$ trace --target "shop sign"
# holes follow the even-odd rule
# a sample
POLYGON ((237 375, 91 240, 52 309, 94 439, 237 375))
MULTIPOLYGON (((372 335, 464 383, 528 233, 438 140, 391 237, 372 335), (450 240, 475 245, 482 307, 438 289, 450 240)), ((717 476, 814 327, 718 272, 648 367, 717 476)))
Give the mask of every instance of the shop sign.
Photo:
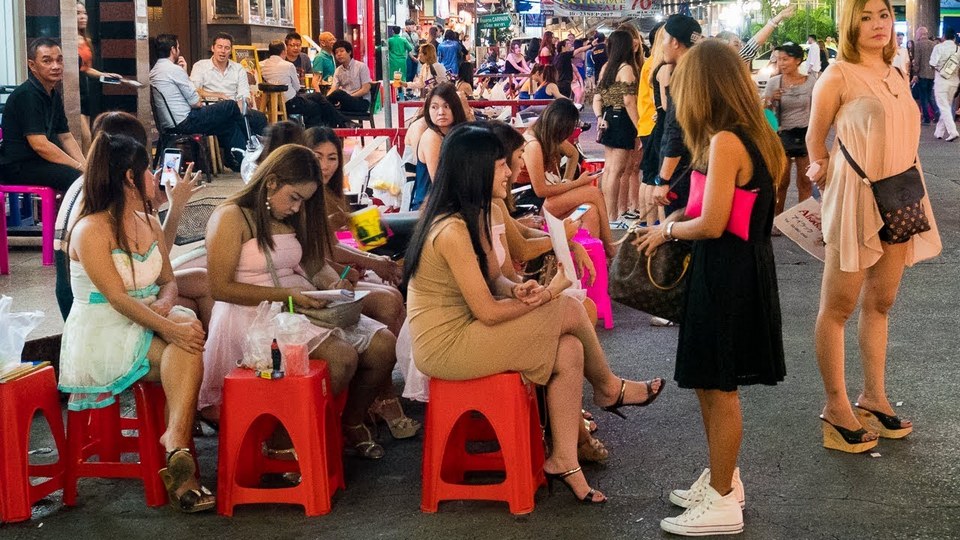
POLYGON ((556 15, 563 16, 589 15, 600 16, 645 16, 661 12, 661 0, 553 0, 553 9, 556 15))
POLYGON ((523 14, 524 21, 524 25, 529 28, 541 28, 545 26, 546 16, 542 14, 523 14))
POLYGON ((479 17, 478 28, 481 29, 502 29, 509 28, 512 24, 512 19, 510 14, 493 14, 489 15, 483 15, 479 17))

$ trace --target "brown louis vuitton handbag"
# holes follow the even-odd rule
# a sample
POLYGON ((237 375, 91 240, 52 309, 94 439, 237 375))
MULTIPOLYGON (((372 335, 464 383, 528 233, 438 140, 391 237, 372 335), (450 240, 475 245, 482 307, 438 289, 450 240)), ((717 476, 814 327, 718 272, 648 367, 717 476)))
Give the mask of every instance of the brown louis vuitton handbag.
POLYGON ((621 241, 619 249, 608 270, 609 294, 612 300, 647 313, 679 324, 683 316, 688 273, 691 259, 692 243, 683 241, 668 242, 660 246, 652 256, 648 257, 639 252, 631 242, 637 235, 632 227, 621 241))

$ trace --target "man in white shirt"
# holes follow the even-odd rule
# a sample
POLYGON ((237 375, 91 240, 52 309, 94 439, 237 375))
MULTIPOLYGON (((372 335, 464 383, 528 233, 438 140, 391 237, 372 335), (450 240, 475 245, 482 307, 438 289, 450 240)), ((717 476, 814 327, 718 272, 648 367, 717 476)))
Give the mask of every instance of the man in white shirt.
POLYGON ((248 74, 240 64, 230 60, 233 38, 229 33, 219 32, 215 36, 210 48, 212 55, 210 59, 204 59, 195 63, 189 78, 194 83, 201 98, 205 101, 233 100, 246 102, 248 120, 252 134, 262 134, 268 120, 264 114, 255 110, 255 104, 251 95, 248 74))
POLYGON ((809 46, 807 50, 807 58, 806 62, 807 68, 807 74, 816 77, 818 77, 822 69, 820 48, 818 44, 816 35, 810 34, 808 37, 807 42, 809 46))
POLYGON ((226 166, 235 171, 239 171, 240 164, 232 155, 231 148, 244 148, 246 144, 246 130, 243 116, 237 102, 231 99, 207 105, 203 103, 193 83, 187 75, 185 61, 180 54, 179 42, 175 34, 159 34, 155 41, 158 60, 150 72, 150 83, 159 116, 157 122, 166 127, 175 127, 182 132, 214 135, 218 137, 223 154, 223 161, 226 166))
POLYGON ((369 111, 370 103, 371 80, 369 71, 366 65, 352 58, 353 47, 348 41, 340 40, 334 44, 334 56, 338 66, 335 72, 332 90, 327 98, 333 105, 342 111, 363 113, 369 111))
POLYGON ((936 104, 940 112, 934 134, 937 139, 944 138, 948 143, 956 140, 959 135, 951 105, 960 83, 960 69, 954 68, 948 77, 945 70, 947 61, 951 56, 960 53, 960 48, 956 40, 956 33, 951 27, 944 32, 943 41, 935 46, 931 53, 929 63, 936 71, 933 83, 933 92, 936 104))
POLYGON ((307 127, 323 125, 333 127, 356 127, 355 123, 348 120, 319 93, 305 94, 300 94, 301 85, 297 70, 293 63, 285 59, 286 44, 282 41, 277 40, 270 43, 268 50, 269 58, 260 63, 262 76, 265 82, 269 84, 288 86, 283 96, 288 114, 294 114, 301 115, 307 127))
POLYGON ((902 32, 896 32, 897 48, 897 53, 892 61, 892 67, 900 69, 905 75, 909 74, 910 61, 908 49, 904 45, 905 34, 902 32))

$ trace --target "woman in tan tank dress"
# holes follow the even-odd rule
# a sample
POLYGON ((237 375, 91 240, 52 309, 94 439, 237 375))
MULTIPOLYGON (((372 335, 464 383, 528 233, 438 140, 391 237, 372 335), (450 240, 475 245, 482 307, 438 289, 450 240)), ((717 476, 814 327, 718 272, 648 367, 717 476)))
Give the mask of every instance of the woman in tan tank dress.
POLYGON ((612 373, 582 303, 560 292, 571 284, 562 272, 545 288, 532 281, 515 285, 501 276, 490 241, 490 208, 492 197, 505 197, 510 174, 506 150, 489 129, 477 124, 464 124, 448 134, 442 146, 437 175, 421 221, 411 241, 405 261, 408 286, 408 316, 416 367, 430 377, 452 380, 467 380, 509 371, 519 371, 525 379, 547 387, 547 404, 552 426, 552 452, 543 467, 549 481, 560 480, 584 503, 605 503, 606 497, 589 486, 577 462, 577 437, 584 375, 594 387, 594 403, 612 412, 625 405, 647 405, 658 396, 664 385, 660 378, 643 383, 622 380, 612 373))
POLYGON ((932 228, 896 245, 881 241, 879 234, 883 222, 872 190, 851 167, 835 143, 829 157, 825 142, 830 128, 834 126, 838 138, 871 180, 883 179, 908 170, 916 162, 920 130, 919 111, 911 96, 907 75, 890 65, 898 48, 893 33, 893 13, 889 0, 853 0, 845 3, 840 24, 840 60, 823 73, 814 90, 810 128, 806 140, 812 164, 807 174, 823 189, 822 225, 827 251, 816 330, 816 350, 827 399, 822 416, 825 447, 850 452, 864 452, 876 446, 878 437, 902 438, 912 431, 912 423, 897 416, 886 396, 884 370, 886 357, 889 309, 893 306, 905 266, 936 256, 942 249, 928 196, 921 203, 932 228), (844 375, 844 326, 862 296, 858 329, 865 382, 853 408, 848 398, 844 375))

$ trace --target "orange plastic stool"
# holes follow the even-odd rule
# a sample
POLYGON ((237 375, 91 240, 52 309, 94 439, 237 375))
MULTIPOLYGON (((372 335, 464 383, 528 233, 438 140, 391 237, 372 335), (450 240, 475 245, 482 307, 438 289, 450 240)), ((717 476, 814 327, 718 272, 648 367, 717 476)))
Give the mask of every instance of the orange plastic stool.
POLYGON ((32 504, 49 494, 63 487, 64 458, 66 447, 59 397, 53 367, 46 367, 23 377, 0 385, 0 518, 5 522, 14 522, 30 519, 32 504), (50 427, 59 457, 56 463, 45 465, 30 465, 28 455, 31 426, 34 415, 39 409, 50 427), (49 478, 38 485, 31 485, 30 476, 49 478))
POLYGON ((544 447, 535 395, 531 384, 525 384, 518 373, 504 373, 478 379, 463 381, 430 380, 430 400, 427 410, 422 472, 423 482, 421 511, 433 513, 437 511, 439 502, 445 500, 490 500, 507 502, 512 515, 533 512, 535 491, 546 481, 543 473, 544 447), (475 471, 503 471, 506 478, 498 484, 470 485, 464 483, 466 473, 475 471), (500 450, 482 453, 468 453, 467 442, 497 440, 500 450), (474 417, 480 412, 486 420, 474 417))
POLYGON ((313 361, 307 376, 268 380, 257 378, 252 370, 237 368, 224 381, 220 423, 217 511, 220 515, 232 516, 235 505, 258 503, 302 504, 308 517, 330 513, 332 497, 337 488, 345 488, 342 458, 342 445, 339 416, 326 362, 313 361), (285 427, 294 445, 299 461, 285 461, 270 459, 263 455, 261 445, 271 434, 279 422, 285 427), (263 473, 300 472, 300 484, 293 487, 266 489, 259 487, 263 473))
POLYGON ((139 478, 143 482, 147 506, 153 507, 162 506, 168 503, 168 494, 157 472, 165 466, 165 454, 159 440, 166 428, 165 413, 166 397, 159 383, 142 382, 132 385, 137 410, 135 418, 121 417, 119 401, 105 408, 68 412, 67 431, 67 460, 63 499, 65 506, 76 506, 78 477, 113 478, 139 478), (122 453, 137 453, 140 457, 138 462, 121 462, 122 453), (121 432, 136 429, 137 435, 129 436, 121 432), (98 462, 86 461, 94 455, 98 456, 98 462))

